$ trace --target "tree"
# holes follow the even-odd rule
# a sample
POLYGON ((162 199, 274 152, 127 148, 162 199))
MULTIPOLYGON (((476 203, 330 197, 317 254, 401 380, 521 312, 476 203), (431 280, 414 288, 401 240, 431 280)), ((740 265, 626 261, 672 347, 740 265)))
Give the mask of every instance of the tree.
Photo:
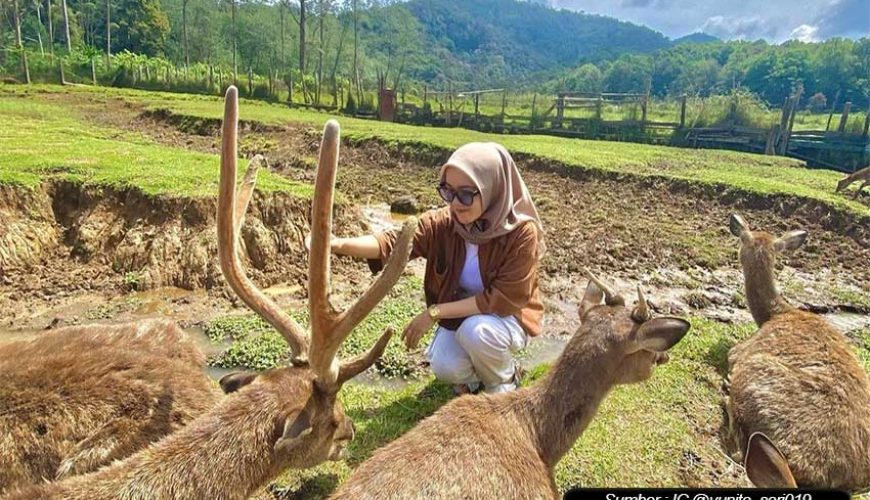
POLYGON ((70 53, 72 52, 72 45, 70 33, 70 23, 67 2, 67 0, 62 0, 62 11, 64 20, 65 32, 65 36, 67 47, 67 52, 70 53))
POLYGON ((118 0, 116 11, 117 26, 114 51, 119 52, 126 50, 136 53, 151 56, 159 56, 164 54, 170 27, 168 18, 161 8, 158 0, 118 0))
POLYGON ((603 91, 603 76, 599 68, 590 62, 581 66, 567 76, 564 83, 564 90, 583 92, 597 93, 603 91))
POLYGON ((827 105, 827 98, 822 92, 818 92, 809 99, 808 105, 809 109, 813 112, 821 112, 825 110, 827 105))

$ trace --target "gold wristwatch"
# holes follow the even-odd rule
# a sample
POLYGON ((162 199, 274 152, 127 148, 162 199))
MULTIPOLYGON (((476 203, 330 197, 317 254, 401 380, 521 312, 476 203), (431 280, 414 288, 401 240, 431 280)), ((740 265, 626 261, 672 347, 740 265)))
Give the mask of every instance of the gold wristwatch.
POLYGON ((437 322, 440 316, 440 310, 437 305, 431 305, 427 310, 429 316, 432 320, 437 322))

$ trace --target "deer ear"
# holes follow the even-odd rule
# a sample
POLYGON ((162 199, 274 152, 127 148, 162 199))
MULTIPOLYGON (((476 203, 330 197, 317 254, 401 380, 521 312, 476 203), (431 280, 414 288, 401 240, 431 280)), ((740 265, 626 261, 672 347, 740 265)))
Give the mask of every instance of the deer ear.
POLYGON ((730 231, 733 235, 738 237, 742 240, 746 240, 752 234, 746 222, 740 215, 736 214, 731 214, 729 221, 729 227, 730 231))
POLYGON ((587 285, 585 292, 578 310, 578 314, 582 322, 589 310, 596 306, 601 304, 604 299, 604 293, 591 279, 587 285))
POLYGON ((747 475, 752 483, 759 488, 797 488, 797 485, 785 458, 773 443, 762 433, 756 432, 750 437, 747 447, 745 462, 745 468, 747 475))
POLYGON ((774 245, 776 251, 780 252, 797 249, 805 242, 808 236, 808 232, 801 230, 796 230, 794 231, 790 231, 782 235, 782 236, 775 240, 774 245))
POLYGON ((219 380, 219 384, 225 394, 230 394, 249 384, 255 380, 258 375, 257 373, 245 372, 234 372, 224 376, 219 380))
POLYGON ((283 434, 275 443, 274 448, 276 452, 291 452, 297 449, 301 445, 304 438, 310 434, 313 429, 310 422, 310 417, 308 411, 303 409, 297 412, 292 413, 285 418, 283 434))
POLYGON ((636 341, 639 349, 657 352, 662 352, 666 351, 678 343, 685 335, 689 330, 691 326, 689 322, 680 318, 666 317, 651 319, 641 325, 636 334, 636 341))

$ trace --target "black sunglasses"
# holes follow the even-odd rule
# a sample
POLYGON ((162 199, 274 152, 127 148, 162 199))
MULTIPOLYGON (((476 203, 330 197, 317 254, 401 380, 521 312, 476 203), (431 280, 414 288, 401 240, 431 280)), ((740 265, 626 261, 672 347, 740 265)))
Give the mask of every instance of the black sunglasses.
POLYGON ((438 192, 440 196, 445 202, 450 203, 456 198, 463 206, 472 206, 474 199, 474 197, 480 193, 480 191, 474 188, 466 187, 455 190, 447 185, 445 182, 438 185, 438 192))

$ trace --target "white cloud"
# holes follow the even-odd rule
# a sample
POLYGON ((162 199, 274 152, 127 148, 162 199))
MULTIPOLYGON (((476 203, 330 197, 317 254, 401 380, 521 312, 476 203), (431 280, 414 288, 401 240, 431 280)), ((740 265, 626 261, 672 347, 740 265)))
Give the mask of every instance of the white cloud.
POLYGON ((805 24, 803 24, 792 30, 789 39, 794 39, 803 42, 814 42, 819 41, 818 35, 818 27, 805 24))
POLYGON ((776 28, 772 23, 757 16, 741 17, 727 17, 720 15, 716 15, 707 18, 703 24, 698 30, 724 39, 748 39, 752 40, 760 38, 773 38, 776 34, 776 28))

